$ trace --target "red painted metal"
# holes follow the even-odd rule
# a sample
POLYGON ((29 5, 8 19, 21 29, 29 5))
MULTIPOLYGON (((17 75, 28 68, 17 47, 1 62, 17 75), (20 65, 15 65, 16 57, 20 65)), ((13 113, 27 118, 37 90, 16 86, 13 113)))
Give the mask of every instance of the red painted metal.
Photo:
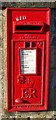
MULTIPOLYGON (((7 110, 10 111, 32 111, 43 110, 47 110, 48 102, 48 83, 49 65, 49 47, 50 29, 50 9, 48 8, 7 8, 7 110), (24 69, 23 69, 22 68, 22 56, 24 57, 22 51, 29 51, 31 52, 26 55, 28 55, 31 53, 34 55, 36 54, 36 58, 35 62, 36 64, 35 68, 35 72, 31 72, 32 67, 34 66, 34 63, 31 67, 26 68, 24 65, 27 63, 23 63, 23 64, 24 69), (30 68, 30 70, 28 73, 27 70, 28 69, 30 68), (24 71, 25 68, 26 69, 25 74, 24 71), (32 52, 35 51, 35 54, 32 52), (23 71, 22 73, 22 69, 23 71)), ((30 59, 29 57, 28 60, 29 61, 31 66, 31 63, 30 59)), ((34 57, 33 55, 32 60, 34 57)), ((28 59, 27 58, 23 58, 26 59, 28 59)))

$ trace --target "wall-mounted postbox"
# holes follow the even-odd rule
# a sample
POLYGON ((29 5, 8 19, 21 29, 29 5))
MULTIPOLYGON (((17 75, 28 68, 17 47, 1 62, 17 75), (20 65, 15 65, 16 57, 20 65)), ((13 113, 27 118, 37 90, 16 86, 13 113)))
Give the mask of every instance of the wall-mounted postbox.
POLYGON ((49 45, 50 27, 50 9, 46 8, 7 8, 7 94, 7 110, 10 111, 32 111, 47 110, 48 98, 48 83, 49 65, 49 45))

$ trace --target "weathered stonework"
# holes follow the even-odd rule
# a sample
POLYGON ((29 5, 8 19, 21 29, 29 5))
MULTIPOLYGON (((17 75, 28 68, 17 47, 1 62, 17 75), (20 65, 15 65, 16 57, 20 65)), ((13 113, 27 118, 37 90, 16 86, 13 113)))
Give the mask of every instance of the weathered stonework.
MULTIPOLYGON (((2 40, 0 46, 1 46, 1 50, 0 48, 2 59, 1 57, 2 61, 2 66, 0 74, 2 75, 1 79, 2 83, 2 107, 1 105, 2 113, 2 120, 7 120, 7 117, 10 120, 10 119, 13 120, 18 120, 19 117, 19 120, 37 120, 38 117, 38 119, 45 118, 43 119, 48 119, 50 120, 51 118, 55 119, 56 117, 56 94, 55 96, 56 92, 56 11, 55 9, 51 9, 51 16, 50 20, 51 18, 50 23, 51 23, 50 30, 50 57, 49 62, 50 60, 49 64, 50 62, 49 67, 49 83, 48 98, 48 111, 45 111, 41 112, 43 111, 38 112, 40 111, 36 112, 38 111, 34 112, 7 112, 7 54, 6 50, 7 46, 6 41, 6 7, 46 7, 55 8, 56 2, 55 4, 53 3, 54 4, 50 3, 2 3, 2 40)), ((1 91, 1 87, 0 89, 1 91)))
MULTIPOLYGON (((38 8, 40 7, 43 8, 43 7, 47 8, 45 7, 50 8, 56 8, 56 2, 46 2, 48 1, 44 2, 33 2, 34 1, 32 0, 32 2, 8 2, 9 3, 5 2, 2 2, 2 5, 4 8, 9 7, 25 7, 23 8, 28 7, 32 7, 33 9, 33 7, 37 8, 38 6, 38 8)), ((25 0, 23 0, 23 1, 24 1, 25 0)), ((28 0, 26 0, 26 1, 27 1, 28 0)), ((51 1, 52 1, 53 0, 51 0, 51 1)))

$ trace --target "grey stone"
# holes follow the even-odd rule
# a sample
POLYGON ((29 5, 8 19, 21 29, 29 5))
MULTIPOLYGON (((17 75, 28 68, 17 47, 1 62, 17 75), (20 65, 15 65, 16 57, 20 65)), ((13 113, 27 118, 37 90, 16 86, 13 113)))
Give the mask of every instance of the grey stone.
POLYGON ((12 118, 3 118, 0 120, 15 120, 12 118))
POLYGON ((44 2, 40 0, 40 2, 37 2, 37 0, 36 1, 35 0, 32 0, 32 1, 31 0, 28 0, 28 1, 27 0, 24 2, 24 0, 20 0, 18 2, 14 1, 14 2, 9 2, 9 1, 5 2, 6 0, 2 2, 2 5, 3 7, 42 7, 43 8, 43 7, 56 8, 56 2, 55 2, 52 0, 52 2, 50 2, 49 1, 47 2, 47 0, 44 2), (31 2, 30 2, 31 1, 31 2))
POLYGON ((30 120, 27 118, 17 118, 14 120, 30 120))

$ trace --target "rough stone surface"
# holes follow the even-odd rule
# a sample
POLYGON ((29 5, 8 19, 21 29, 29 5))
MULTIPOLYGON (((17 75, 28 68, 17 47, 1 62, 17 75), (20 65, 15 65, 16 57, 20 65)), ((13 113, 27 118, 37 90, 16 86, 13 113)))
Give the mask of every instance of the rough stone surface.
MULTIPOLYGON (((48 0, 48 3, 47 0, 46 1, 47 2, 34 2, 33 1, 33 0, 31 1, 33 2, 24 2, 20 2, 21 0, 18 2, 5 2, 7 3, 3 2, 2 1, 2 5, 5 9, 5 7, 41 7, 41 8, 45 7, 46 9, 46 7, 51 8, 56 8, 56 2, 55 2, 52 0, 54 2, 49 2, 48 0)), ((13 1, 14 1, 15 0, 13 0, 13 1)), ((23 1, 24 1, 25 0, 23 0, 23 1)), ((27 1, 28 0, 26 0, 26 1, 27 1)))
MULTIPOLYGON (((11 120, 9 119, 14 120, 37 120, 37 117, 40 120, 42 117, 45 120, 45 119, 49 119, 50 120, 51 118, 54 119, 56 118, 56 11, 55 9, 51 9, 51 16, 50 20, 51 18, 50 23, 51 23, 50 30, 50 55, 49 64, 50 62, 49 67, 49 83, 48 98, 48 111, 38 112, 40 111, 36 112, 7 112, 7 59, 6 61, 7 57, 7 53, 6 50, 7 46, 6 41, 6 7, 46 7, 47 4, 47 7, 51 6, 51 3, 40 3, 42 4, 38 3, 39 4, 35 3, 3 3, 2 6, 3 6, 2 15, 2 40, 0 45, 1 47, 0 51, 1 53, 2 58, 0 56, 0 59, 2 59, 2 64, 0 75, 3 75, 1 76, 0 76, 1 80, 0 81, 2 81, 2 107, 1 105, 2 113, 2 120, 8 120, 6 119, 11 120)), ((0 91, 1 89, 1 84, 0 86, 0 91)), ((55 6, 54 4, 53 2, 53 6, 55 6)))
POLYGON ((2 112, 2 73, 3 75, 2 70, 2 14, 1 5, 0 8, 0 118, 1 120, 2 112))
POLYGON ((6 118, 2 118, 1 120, 15 120, 12 118, 8 118, 10 119, 6 118))

